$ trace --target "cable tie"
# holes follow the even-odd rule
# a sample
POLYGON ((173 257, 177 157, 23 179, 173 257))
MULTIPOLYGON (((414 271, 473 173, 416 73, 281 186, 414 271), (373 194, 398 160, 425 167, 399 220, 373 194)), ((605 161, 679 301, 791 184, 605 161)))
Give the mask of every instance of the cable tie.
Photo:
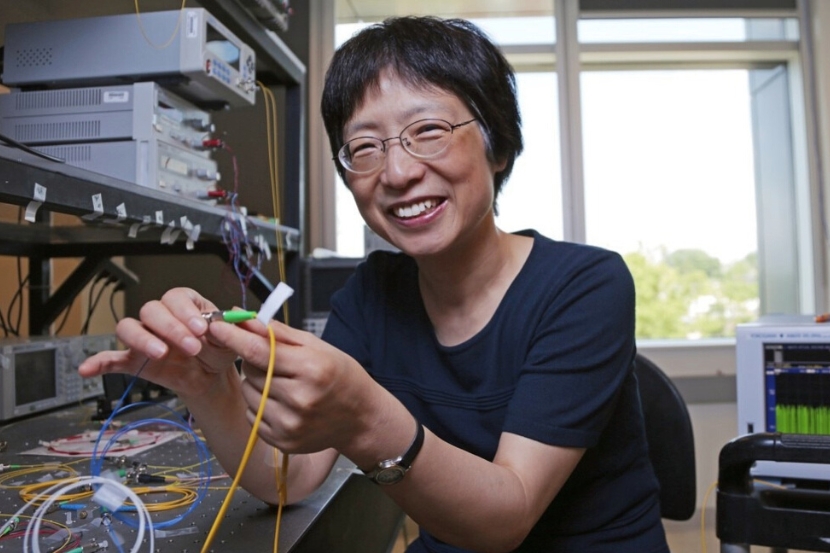
MULTIPOLYGON (((103 483, 94 494, 92 500, 110 511, 114 512, 118 510, 125 502, 127 495, 122 488, 111 484, 103 483)), ((107 471, 100 476, 118 483, 118 477, 112 471, 107 471)))
POLYGON ((262 323, 267 326, 269 322, 280 308, 293 294, 294 290, 288 285, 283 282, 279 282, 263 303, 256 318, 262 323))

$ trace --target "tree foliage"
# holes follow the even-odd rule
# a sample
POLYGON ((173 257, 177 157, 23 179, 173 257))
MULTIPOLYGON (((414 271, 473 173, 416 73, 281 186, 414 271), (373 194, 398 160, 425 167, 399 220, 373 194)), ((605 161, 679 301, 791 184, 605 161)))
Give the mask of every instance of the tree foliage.
POLYGON ((734 263, 725 264, 701 250, 686 249, 650 255, 642 251, 625 254, 624 258, 635 281, 637 297, 636 306, 637 339, 685 339, 733 337, 737 324, 754 320, 759 316, 757 255, 753 253, 734 263))

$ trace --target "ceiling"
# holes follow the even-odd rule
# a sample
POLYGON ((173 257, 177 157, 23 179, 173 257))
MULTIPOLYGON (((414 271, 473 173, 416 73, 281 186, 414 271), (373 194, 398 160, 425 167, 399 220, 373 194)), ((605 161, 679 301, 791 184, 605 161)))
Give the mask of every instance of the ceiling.
POLYGON ((551 15, 553 10, 553 0, 336 0, 336 17, 338 23, 348 23, 378 21, 390 16, 413 15, 433 15, 443 17, 456 17, 473 18, 530 16, 551 15))

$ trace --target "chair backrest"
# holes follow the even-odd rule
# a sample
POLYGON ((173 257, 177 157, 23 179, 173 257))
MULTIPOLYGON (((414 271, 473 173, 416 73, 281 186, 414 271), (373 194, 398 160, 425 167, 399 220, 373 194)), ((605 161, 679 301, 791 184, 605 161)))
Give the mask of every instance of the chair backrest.
POLYGON ((634 361, 634 372, 638 381, 650 458, 660 485, 661 517, 673 520, 688 520, 694 514, 696 507, 696 478, 694 440, 691 420, 686 404, 674 384, 661 369, 638 352, 634 361))

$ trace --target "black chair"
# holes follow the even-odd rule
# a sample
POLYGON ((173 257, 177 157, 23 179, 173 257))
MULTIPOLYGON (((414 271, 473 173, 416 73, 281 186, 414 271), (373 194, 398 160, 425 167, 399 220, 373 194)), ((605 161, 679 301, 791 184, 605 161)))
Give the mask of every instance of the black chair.
POLYGON ((650 458, 660 485, 661 517, 681 521, 690 519, 696 510, 696 471, 693 429, 690 416, 684 400, 673 383, 659 367, 638 352, 634 361, 634 373, 638 380, 650 458))
POLYGON ((720 451, 716 512, 716 534, 721 542, 721 553, 749 553, 751 545, 766 546, 777 552, 793 549, 812 551, 830 552, 830 482, 789 478, 785 486, 774 486, 756 480, 751 471, 756 461, 830 464, 830 436, 819 436, 775 433, 756 433, 739 437, 726 444, 720 451))

